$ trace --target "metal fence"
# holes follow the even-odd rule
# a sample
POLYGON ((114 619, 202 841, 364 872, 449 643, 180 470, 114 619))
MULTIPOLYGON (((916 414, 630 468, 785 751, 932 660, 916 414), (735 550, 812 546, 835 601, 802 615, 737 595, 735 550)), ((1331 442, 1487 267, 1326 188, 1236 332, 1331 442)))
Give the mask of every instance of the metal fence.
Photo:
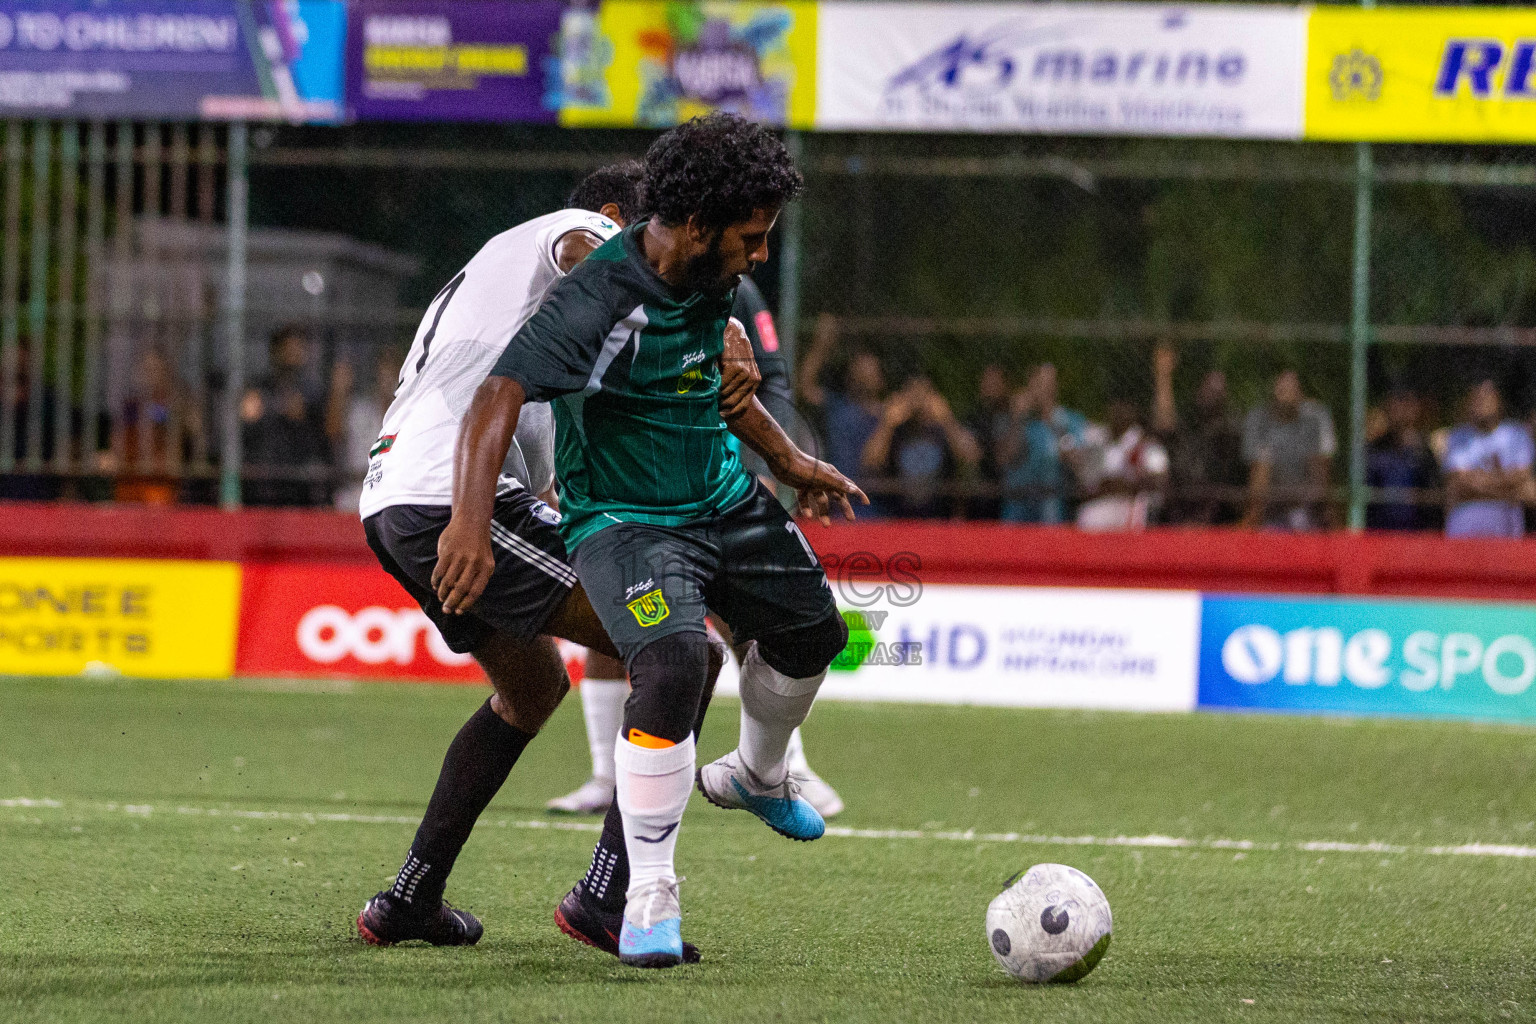
MULTIPOLYGON (((847 342, 877 352, 893 375, 919 368, 964 412, 981 365, 995 360, 1017 374, 1045 359, 1060 365, 1064 399, 1094 416, 1116 395, 1149 402, 1151 352, 1162 343, 1181 348, 1180 389, 1208 366, 1228 369, 1238 404, 1258 402, 1276 365, 1300 363, 1307 389, 1333 410, 1344 442, 1334 499, 1350 526, 1364 522, 1367 414, 1389 386, 1406 378, 1423 392, 1443 426, 1470 371, 1498 375, 1513 399, 1527 402, 1536 334, 1536 259, 1525 235, 1536 170, 1520 149, 1491 149, 793 133, 789 138, 808 175, 807 199, 786 214, 774 263, 763 276, 787 344, 808 340, 816 314, 833 314, 847 342)), ((333 399, 340 367, 348 398, 364 398, 438 286, 491 234, 556 206, 585 169, 645 150, 650 134, 549 129, 362 126, 339 129, 12 121, 5 125, 0 303, 0 493, 10 496, 241 501, 272 479, 314 483, 308 499, 347 483, 357 470, 337 433, 329 458, 303 466, 263 466, 242 449, 254 435, 243 401, 268 374, 268 340, 284 323, 301 327, 313 343, 302 387, 321 405, 333 399)), ((984 497, 990 484, 954 479, 945 488, 984 497)))

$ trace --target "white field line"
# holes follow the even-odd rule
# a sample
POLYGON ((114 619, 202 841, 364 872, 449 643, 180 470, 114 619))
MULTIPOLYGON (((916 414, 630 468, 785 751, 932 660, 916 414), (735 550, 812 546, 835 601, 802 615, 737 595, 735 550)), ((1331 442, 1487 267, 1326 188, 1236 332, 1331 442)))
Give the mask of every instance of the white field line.
MULTIPOLYGON (((1237 851, 1295 851, 1311 853, 1489 857, 1536 859, 1536 846, 1473 843, 1456 845, 1420 846, 1367 842, 1316 841, 1285 843, 1219 838, 1195 839, 1154 834, 1139 836, 1068 836, 1032 833, 895 829, 863 829, 827 826, 827 837, 872 840, 919 840, 1054 846, 1117 847, 1237 851)), ((67 808, 148 817, 158 814, 199 817, 302 822, 307 824, 338 823, 418 825, 420 816, 365 814, 345 812, 287 811, 118 803, 70 803, 48 798, 0 798, 0 808, 61 810, 67 808)), ((537 819, 481 819, 476 827, 596 833, 603 829, 600 823, 537 819)))

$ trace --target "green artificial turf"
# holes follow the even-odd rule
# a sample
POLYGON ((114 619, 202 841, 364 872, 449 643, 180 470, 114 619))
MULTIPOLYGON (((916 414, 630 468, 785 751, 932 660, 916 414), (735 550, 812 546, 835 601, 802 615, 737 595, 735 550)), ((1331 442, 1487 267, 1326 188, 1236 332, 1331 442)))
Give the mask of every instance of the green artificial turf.
MULTIPOLYGON (((357 910, 398 868, 450 736, 484 695, 473 688, 1 680, 0 685, 0 943, 0 1021, 874 1021, 1451 1021, 1536 1019, 1536 858, 1428 854, 1427 848, 1476 843, 1536 848, 1536 731, 1459 724, 821 704, 806 731, 812 761, 848 801, 837 827, 923 834, 833 835, 808 846, 781 839, 747 816, 693 802, 679 841, 685 935, 705 950, 702 966, 639 973, 561 936, 549 919, 554 904, 587 864, 593 833, 543 827, 542 802, 584 779, 587 757, 578 702, 570 700, 518 767, 461 858, 448 897, 483 917, 486 937, 474 949, 365 948, 350 931, 357 910), (1041 860, 1074 863, 1099 881, 1115 910, 1115 940, 1100 968, 1076 986, 1026 989, 996 970, 981 925, 986 904, 1010 874, 1041 860), (1194 846, 1006 842, 993 833, 1076 837, 1178 837, 1194 846), (1298 846, 1312 842, 1384 843, 1375 853, 1298 846)), ((705 758, 734 742, 736 705, 721 700, 703 740, 705 758)))

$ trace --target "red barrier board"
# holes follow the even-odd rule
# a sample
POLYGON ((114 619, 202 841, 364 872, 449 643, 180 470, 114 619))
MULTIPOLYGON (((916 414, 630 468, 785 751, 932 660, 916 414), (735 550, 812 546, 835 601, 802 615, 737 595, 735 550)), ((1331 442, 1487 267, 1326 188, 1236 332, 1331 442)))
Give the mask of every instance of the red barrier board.
MULTIPOLYGON (((450 651, 435 626, 403 588, 379 568, 330 563, 256 564, 243 565, 239 633, 235 671, 240 676, 322 676, 446 682, 485 683, 485 675, 471 657, 450 651)), ((561 651, 573 685, 582 681, 585 664, 585 649, 560 640, 561 651)))
MULTIPOLYGON (((805 523, 805 532, 818 552, 836 561, 827 568, 837 578, 891 578, 893 559, 917 556, 910 568, 926 583, 1176 589, 1211 592, 1364 594, 1529 601, 1536 592, 1536 540, 1449 540, 1431 533, 1321 534, 1293 535, 1225 529, 1158 529, 1140 533, 1090 534, 1063 528, 930 521, 868 520, 829 528, 805 523)), ((6 529, 0 532, 0 556, 216 559, 246 563, 325 562, 378 572, 355 515, 325 510, 256 509, 230 513, 215 509, 6 503, 6 529)))
POLYGON ((400 586, 380 569, 321 563, 250 564, 244 565, 236 674, 246 676, 330 676, 390 679, 414 678, 441 681, 483 682, 485 677, 471 657, 451 652, 430 620, 400 586))

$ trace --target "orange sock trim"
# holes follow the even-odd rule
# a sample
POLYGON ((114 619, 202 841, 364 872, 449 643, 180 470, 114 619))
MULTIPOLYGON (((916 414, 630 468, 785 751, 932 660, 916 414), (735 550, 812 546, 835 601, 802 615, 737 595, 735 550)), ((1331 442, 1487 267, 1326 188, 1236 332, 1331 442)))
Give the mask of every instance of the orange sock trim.
POLYGON ((628 733, 627 740, 634 745, 649 749, 664 749, 676 746, 674 742, 657 737, 635 728, 631 728, 628 733))

